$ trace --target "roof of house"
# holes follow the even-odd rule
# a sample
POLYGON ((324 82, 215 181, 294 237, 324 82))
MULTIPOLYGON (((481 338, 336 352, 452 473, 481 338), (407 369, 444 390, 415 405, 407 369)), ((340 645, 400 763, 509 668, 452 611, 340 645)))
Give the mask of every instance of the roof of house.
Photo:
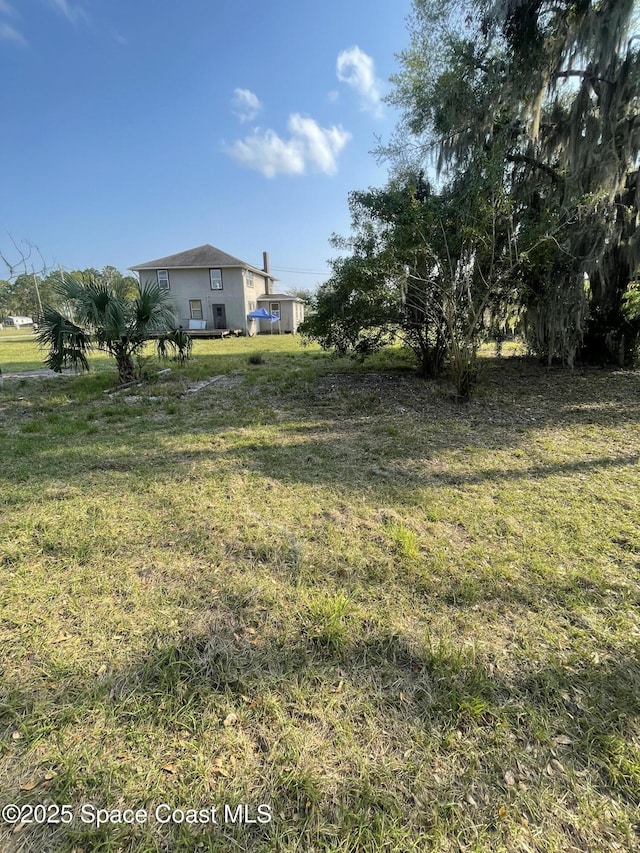
MULTIPOLYGON (((265 271, 232 256, 209 244, 200 246, 172 255, 150 261, 130 267, 134 271, 163 269, 194 268, 217 268, 240 267, 266 275, 265 271)), ((270 273, 269 278, 273 279, 270 273)))
POLYGON ((270 294, 263 294, 257 297, 257 301, 263 300, 280 301, 294 301, 303 302, 303 300, 296 296, 291 294, 281 293, 274 293, 270 294))

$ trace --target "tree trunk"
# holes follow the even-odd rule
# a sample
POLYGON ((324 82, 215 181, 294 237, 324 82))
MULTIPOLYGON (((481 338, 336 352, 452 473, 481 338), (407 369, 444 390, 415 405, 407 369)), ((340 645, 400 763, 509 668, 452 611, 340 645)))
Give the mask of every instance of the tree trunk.
POLYGON ((135 381, 136 377, 134 364, 130 354, 127 352, 121 352, 115 354, 116 361, 118 370, 120 383, 123 384, 129 383, 135 381))
POLYGON ((622 308, 622 298, 634 273, 621 252, 603 258, 603 273, 593 276, 592 283, 594 293, 581 354, 585 360, 596 363, 615 364, 622 366, 632 366, 639 330, 637 325, 625 319, 622 308))

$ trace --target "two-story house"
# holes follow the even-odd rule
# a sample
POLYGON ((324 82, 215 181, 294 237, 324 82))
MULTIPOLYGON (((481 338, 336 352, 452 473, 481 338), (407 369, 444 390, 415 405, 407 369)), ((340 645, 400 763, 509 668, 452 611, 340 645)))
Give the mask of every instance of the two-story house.
POLYGON ((270 274, 268 253, 263 252, 263 268, 259 269, 210 245, 206 244, 183 252, 130 267, 139 274, 141 283, 154 280, 161 289, 169 291, 175 310, 177 323, 185 329, 204 333, 208 330, 230 330, 250 335, 259 332, 273 331, 270 322, 250 320, 247 315, 257 308, 264 307, 271 312, 277 312, 280 318, 275 327, 276 331, 295 333, 304 316, 304 304, 295 297, 284 294, 273 294, 273 282, 277 280, 270 274))

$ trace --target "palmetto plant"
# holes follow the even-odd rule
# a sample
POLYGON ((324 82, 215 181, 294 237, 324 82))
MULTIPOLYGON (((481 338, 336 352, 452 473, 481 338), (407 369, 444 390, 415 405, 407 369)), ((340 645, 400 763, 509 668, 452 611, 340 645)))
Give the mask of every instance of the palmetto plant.
POLYGON ((181 327, 173 330, 159 336, 157 344, 157 349, 159 357, 165 359, 169 357, 169 351, 173 352, 175 360, 179 362, 184 363, 190 358, 193 344, 191 337, 181 327))
POLYGON ((152 334, 165 333, 176 324, 168 295, 152 282, 144 284, 133 299, 123 283, 105 281, 91 275, 83 280, 73 277, 66 277, 56 290, 67 307, 67 316, 52 308, 45 306, 40 322, 38 340, 41 347, 48 347, 49 351, 44 363, 58 373, 67 366, 79 370, 89 370, 87 355, 93 346, 115 357, 121 384, 135 380, 134 357, 143 347, 152 334))

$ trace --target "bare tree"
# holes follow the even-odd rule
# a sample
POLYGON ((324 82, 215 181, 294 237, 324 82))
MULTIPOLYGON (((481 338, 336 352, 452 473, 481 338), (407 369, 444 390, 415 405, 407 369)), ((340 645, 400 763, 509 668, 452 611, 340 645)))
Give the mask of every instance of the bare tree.
POLYGON ((38 277, 46 275, 49 270, 38 247, 28 240, 23 240, 19 243, 9 234, 9 239, 13 247, 11 258, 2 250, 0 250, 0 258, 8 270, 9 281, 13 281, 19 276, 23 275, 32 277, 40 314, 42 314, 42 304, 38 282, 38 277))

